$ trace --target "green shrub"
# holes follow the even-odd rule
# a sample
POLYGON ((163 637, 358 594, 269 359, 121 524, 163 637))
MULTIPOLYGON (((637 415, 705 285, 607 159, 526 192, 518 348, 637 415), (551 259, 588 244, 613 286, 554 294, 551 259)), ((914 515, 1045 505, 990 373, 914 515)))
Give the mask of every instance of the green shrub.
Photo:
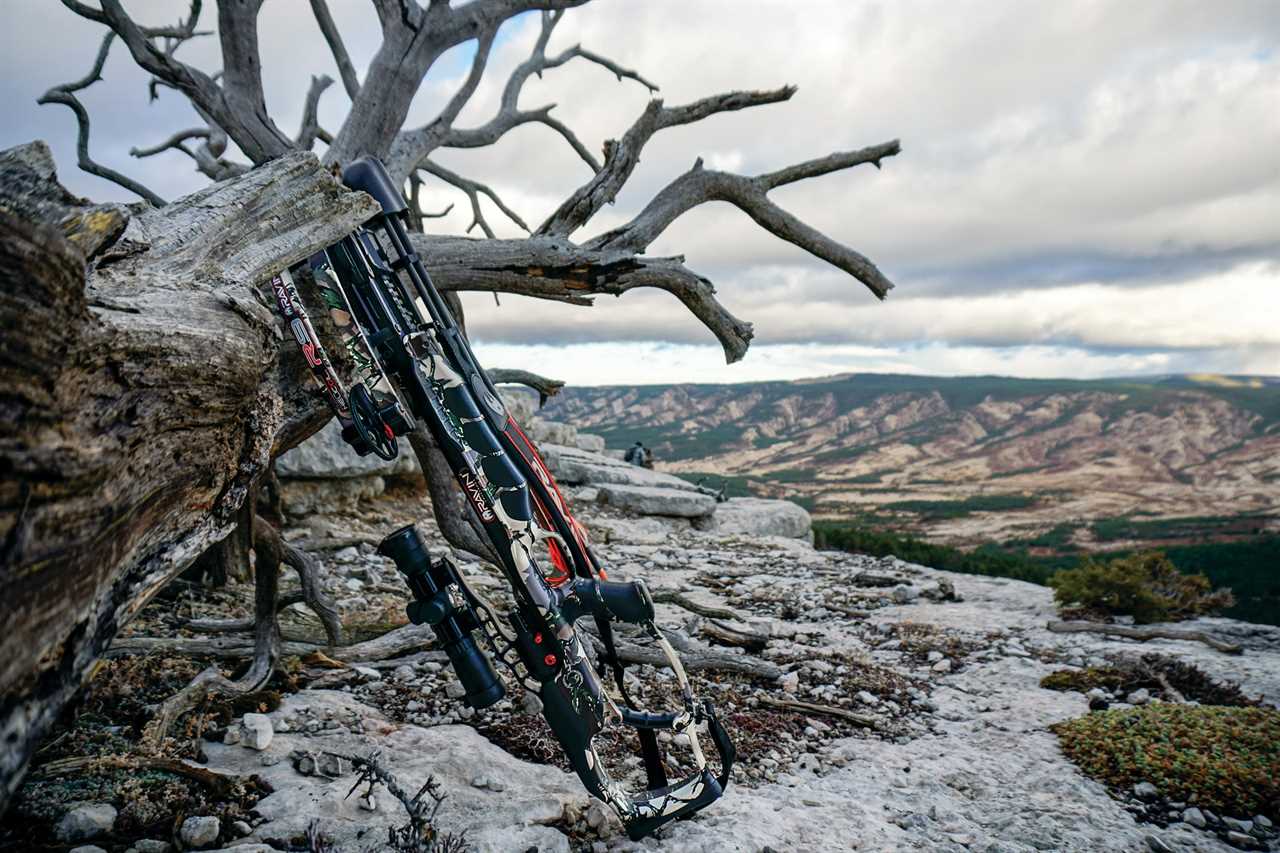
POLYGON ((1110 615, 1131 615, 1138 624, 1167 621, 1177 621, 1220 610, 1235 604, 1229 589, 1213 590, 1205 575, 1185 575, 1161 552, 1143 552, 1101 563, 1090 558, 1077 568, 1057 572, 1049 579, 1060 607, 1110 615))
POLYGON ((1066 755, 1088 775, 1124 792, 1139 782, 1152 782, 1163 796, 1174 801, 1191 802, 1222 814, 1238 816, 1265 815, 1273 819, 1280 817, 1280 711, 1261 707, 1235 708, 1158 703, 1134 708, 1097 712, 1052 726, 1066 755))

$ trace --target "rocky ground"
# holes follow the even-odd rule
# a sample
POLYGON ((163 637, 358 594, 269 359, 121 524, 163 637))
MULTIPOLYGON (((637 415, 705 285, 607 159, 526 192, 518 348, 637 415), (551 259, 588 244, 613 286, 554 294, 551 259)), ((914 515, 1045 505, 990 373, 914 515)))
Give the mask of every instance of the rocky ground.
MULTIPOLYGON (((463 706, 454 674, 425 643, 398 657, 324 669, 311 657, 280 701, 211 724, 201 757, 209 770, 261 778, 263 794, 242 815, 182 814, 171 836, 124 843, 111 834, 114 807, 84 802, 62 819, 63 848, 92 842, 111 850, 160 851, 166 844, 249 853, 284 849, 381 850, 406 813, 384 786, 362 784, 353 759, 375 757, 411 794, 432 777, 444 797, 433 823, 482 851, 778 851, 877 850, 1000 851, 1214 851, 1276 844, 1265 817, 1208 814, 1191 804, 1162 804, 1150 791, 1110 792, 1067 761, 1049 725, 1089 713, 1090 701, 1118 706, 1161 700, 1148 691, 1103 696, 1043 689, 1039 682, 1050 672, 1104 666, 1154 652, 1183 661, 1272 705, 1280 701, 1280 629, 1210 618, 1188 625, 1244 645, 1244 655, 1226 655, 1197 642, 1166 640, 1144 642, 1046 630, 1055 616, 1050 589, 1015 581, 949 574, 895 560, 812 550, 804 510, 777 501, 718 503, 681 480, 623 465, 592 439, 561 425, 538 425, 549 461, 593 535, 612 578, 643 578, 656 595, 660 623, 681 649, 699 691, 717 701, 741 752, 727 795, 712 807, 639 843, 629 841, 565 768, 539 717, 528 715, 518 692, 482 713, 463 706)), ((418 492, 405 486, 410 471, 354 467, 335 485, 319 443, 282 465, 295 520, 284 536, 319 557, 325 585, 337 599, 352 641, 403 625, 403 593, 393 565, 372 551, 391 529, 429 515, 418 492)), ((226 616, 242 611, 249 591, 234 589, 182 603, 183 616, 226 616)), ((664 670, 632 666, 639 701, 661 705, 670 689, 664 670)), ((286 640, 317 640, 319 624, 300 604, 282 614, 286 640)), ((643 787, 638 763, 624 743, 610 743, 605 755, 636 788, 643 787)), ((462 562, 471 583, 497 603, 503 595, 499 582, 476 562, 462 562)), ((132 634, 154 634, 175 622, 175 605, 154 606, 132 634)), ((443 547, 429 522, 421 528, 443 547)))

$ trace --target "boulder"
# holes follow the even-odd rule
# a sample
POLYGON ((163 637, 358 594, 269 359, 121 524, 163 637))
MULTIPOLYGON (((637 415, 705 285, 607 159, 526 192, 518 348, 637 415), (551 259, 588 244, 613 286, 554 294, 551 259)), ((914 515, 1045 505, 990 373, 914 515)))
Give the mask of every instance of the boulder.
MULTIPOLYGON (((443 832, 466 832, 469 848, 479 853, 503 853, 535 847, 544 853, 570 850, 568 838, 555 827, 569 806, 584 812, 590 799, 575 777, 549 765, 535 765, 515 758, 466 725, 441 725, 425 728, 410 724, 392 724, 380 711, 341 691, 310 690, 287 696, 272 718, 344 719, 354 714, 364 722, 360 730, 324 730, 311 734, 276 731, 277 750, 306 750, 324 755, 369 755, 377 750, 382 764, 411 793, 433 775, 446 797, 434 822, 443 832), (485 775, 488 786, 474 787, 477 774, 485 775)), ((312 820, 337 850, 368 850, 387 837, 387 829, 405 822, 405 810, 379 786, 376 811, 369 811, 356 796, 347 797, 353 782, 351 775, 301 775, 289 761, 263 767, 256 752, 209 742, 206 746, 211 770, 239 775, 259 775, 273 790, 254 807, 264 820, 244 839, 247 843, 302 836, 312 820)), ((255 849, 237 846, 230 851, 255 849)))
POLYGON ((717 505, 715 512, 713 529, 717 532, 752 536, 778 536, 812 541, 811 519, 807 510, 790 501, 747 497, 730 499, 717 505))
POLYGON ((343 515, 355 512, 360 501, 382 494, 385 490, 385 481, 379 476, 361 477, 329 480, 311 479, 282 480, 281 485, 281 496, 283 509, 291 518, 315 514, 343 515))
POLYGON ((509 386, 498 386, 498 393, 509 413, 523 426, 536 416, 540 408, 537 393, 523 387, 509 386))
POLYGON ((576 440, 576 446, 578 449, 599 454, 604 452, 606 448, 605 439, 601 436, 578 432, 576 440))
POLYGON ((389 463, 373 453, 360 457, 352 447, 342 440, 340 427, 337 420, 333 419, 315 435, 280 456, 276 462, 276 472, 283 479, 342 479, 386 475, 413 474, 420 470, 417 460, 405 438, 400 439, 400 454, 389 463))
POLYGON ((576 446, 577 438, 577 428, 572 425, 560 422, 550 421, 537 417, 533 417, 523 424, 524 431, 537 445, 552 444, 570 446, 576 446))
POLYGON ((666 543, 672 534, 683 526, 687 528, 687 522, 675 519, 650 517, 634 519, 600 518, 590 519, 587 524, 593 540, 605 544, 650 545, 666 543))
POLYGON ((610 484, 599 486, 597 502, 642 515, 675 517, 697 519, 708 517, 716 511, 717 504, 714 498, 692 491, 655 486, 610 484))
POLYGON ((108 803, 93 803, 80 805, 66 812, 57 825, 56 834, 59 840, 65 842, 72 842, 92 839, 108 833, 112 830, 117 816, 117 810, 108 803))
POLYGON ((540 445, 540 451, 550 471, 562 485, 581 485, 592 486, 609 484, 658 487, 687 491, 699 494, 693 484, 676 476, 630 464, 619 458, 583 450, 577 447, 554 444, 540 445))

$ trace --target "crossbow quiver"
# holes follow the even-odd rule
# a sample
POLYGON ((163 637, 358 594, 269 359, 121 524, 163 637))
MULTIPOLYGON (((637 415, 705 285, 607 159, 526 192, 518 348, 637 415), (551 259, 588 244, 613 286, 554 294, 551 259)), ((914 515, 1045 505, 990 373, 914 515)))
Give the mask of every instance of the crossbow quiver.
POLYGON ((394 458, 398 437, 423 424, 445 457, 476 519, 493 547, 514 598, 509 612, 502 617, 468 587, 457 567, 448 557, 433 559, 412 526, 386 537, 378 551, 394 560, 413 594, 407 612, 414 623, 431 625, 465 689, 465 701, 477 709, 494 704, 506 693, 491 660, 499 662, 542 701, 543 715, 587 790, 616 810, 631 839, 640 839, 671 820, 688 817, 722 796, 736 752, 711 703, 695 699, 679 660, 655 623, 653 602, 643 582, 609 581, 540 455, 505 407, 409 241, 404 198, 379 161, 362 158, 343 171, 344 183, 377 199, 383 211, 351 235, 310 259, 310 270, 355 367, 352 388, 344 388, 322 347, 295 287, 293 269, 272 280, 277 303, 343 429, 343 437, 359 452, 394 458), (663 651, 676 679, 681 710, 647 714, 631 707, 613 637, 613 623, 632 623, 663 651), (593 741, 602 731, 621 725, 637 732, 649 790, 632 795, 609 776, 593 741), (695 772, 676 783, 668 782, 656 734, 663 729, 687 735, 695 772), (589 616, 602 646, 599 671, 593 666, 575 623, 589 616), (699 725, 704 723, 719 758, 720 772, 712 774, 699 742, 699 725), (612 670, 618 699, 608 694, 600 678, 606 666, 612 670))

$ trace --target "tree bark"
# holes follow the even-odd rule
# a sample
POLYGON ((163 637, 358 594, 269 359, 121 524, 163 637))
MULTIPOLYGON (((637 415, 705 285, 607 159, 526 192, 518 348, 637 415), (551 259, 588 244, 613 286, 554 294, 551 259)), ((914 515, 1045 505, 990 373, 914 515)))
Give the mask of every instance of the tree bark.
POLYGON ((258 287, 273 273, 338 239, 377 210, 370 197, 346 191, 310 154, 290 154, 232 181, 217 184, 158 210, 90 205, 59 186, 46 145, 38 143, 0 153, 0 315, 6 332, 0 340, 0 622, 0 812, 19 782, 33 748, 115 635, 167 582, 233 529, 249 488, 273 456, 317 430, 328 419, 294 347, 281 348, 282 334, 258 287))

